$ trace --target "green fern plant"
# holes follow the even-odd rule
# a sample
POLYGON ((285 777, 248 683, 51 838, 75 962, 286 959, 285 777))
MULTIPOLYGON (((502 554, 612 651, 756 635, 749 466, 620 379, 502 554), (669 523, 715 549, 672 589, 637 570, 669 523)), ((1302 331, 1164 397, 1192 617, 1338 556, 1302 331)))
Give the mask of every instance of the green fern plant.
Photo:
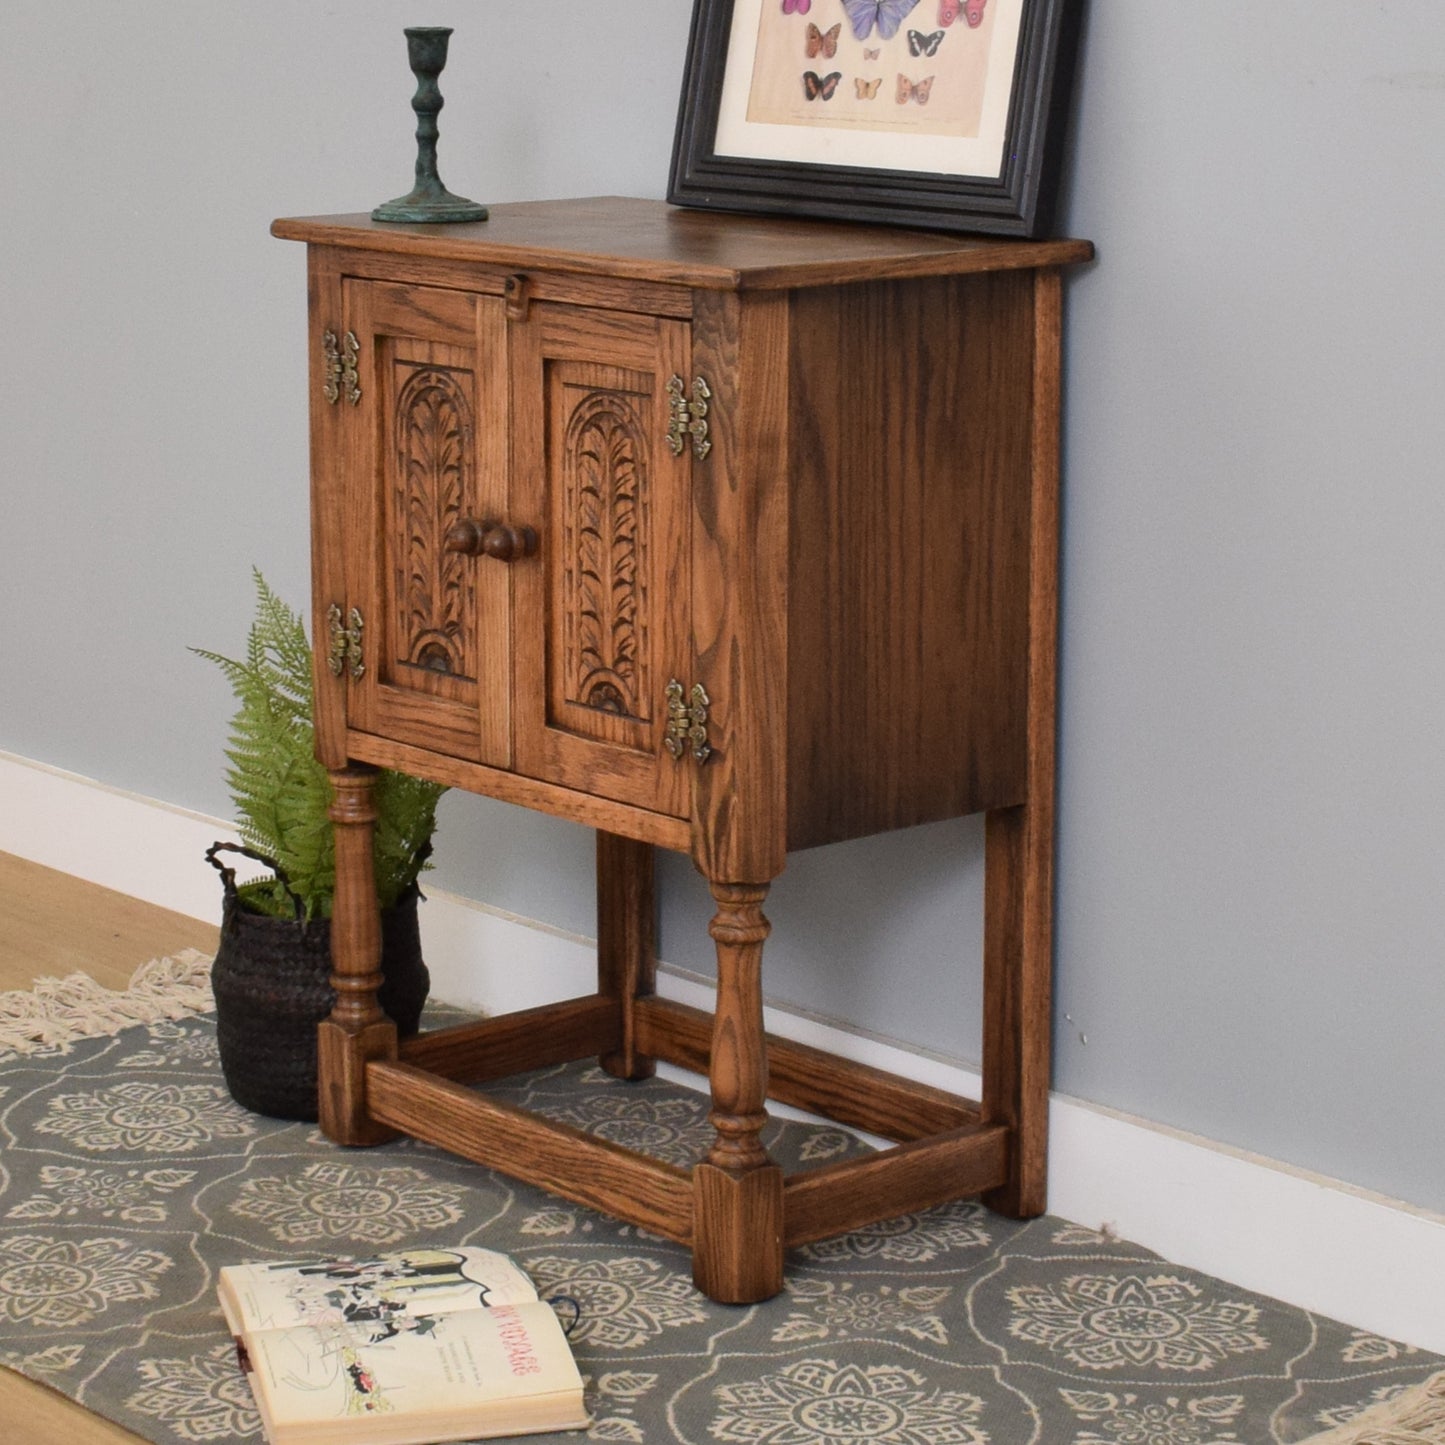
MULTIPOLYGON (((314 754, 312 656, 303 619, 270 589, 259 570, 253 569, 258 601, 243 661, 195 647, 190 650, 221 667, 238 700, 226 751, 228 781, 242 838, 252 847, 272 857, 290 880, 290 892, 302 901, 306 918, 330 917, 335 886, 333 830, 327 814, 332 796, 329 778, 314 754)), ((391 907, 416 880, 430 853, 437 801, 444 787, 384 769, 376 780, 375 873, 380 906, 391 907)), ((241 895, 251 909, 288 918, 296 911, 286 888, 276 877, 244 884, 241 895)))

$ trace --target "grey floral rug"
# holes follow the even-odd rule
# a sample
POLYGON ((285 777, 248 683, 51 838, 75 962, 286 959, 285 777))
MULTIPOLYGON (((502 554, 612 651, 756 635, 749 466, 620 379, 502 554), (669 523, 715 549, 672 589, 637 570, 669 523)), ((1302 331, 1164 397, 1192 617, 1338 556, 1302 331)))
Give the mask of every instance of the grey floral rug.
MULTIPOLYGON (((260 1440, 259 1423, 215 1301, 216 1271, 226 1262, 415 1245, 481 1244, 512 1253, 563 1316, 588 1387, 594 1441, 729 1445, 1293 1445, 1397 1399, 1412 1399, 1445 1361, 1180 1268, 1137 1246, 1050 1216, 1020 1225, 965 1201, 893 1220, 794 1252, 784 1295, 753 1308, 713 1305, 693 1290, 685 1250, 409 1140, 367 1151, 339 1151, 312 1126, 259 1119, 231 1102, 219 1073, 213 1018, 152 1012, 110 1034, 86 1038, 80 1028, 31 1027, 27 1043, 0 1044, 0 1361, 156 1443, 260 1440)), ((702 1096, 661 1081, 625 1086, 586 1065, 513 1080, 506 1096, 620 1142, 679 1161, 694 1158, 709 1136, 702 1096)), ((774 1123, 768 1143, 785 1164, 825 1161, 863 1147, 840 1129, 774 1123)), ((1383 1430, 1350 1441, 1445 1441, 1445 1437, 1383 1430)))

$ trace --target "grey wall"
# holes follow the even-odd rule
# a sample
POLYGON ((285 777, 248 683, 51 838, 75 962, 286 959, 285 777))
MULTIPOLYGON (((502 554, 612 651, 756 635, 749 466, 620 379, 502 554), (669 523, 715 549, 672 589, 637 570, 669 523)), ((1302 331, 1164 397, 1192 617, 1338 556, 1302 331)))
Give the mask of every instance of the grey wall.
MULTIPOLYGON (((1441 885, 1445 776, 1434 731, 1445 708, 1442 445, 1445 20, 1439 0, 1161 5, 1155 0, 1095 0, 1086 28, 1076 132, 1061 228, 1097 241, 1100 260, 1069 283, 1056 1076, 1062 1090, 1444 1210, 1445 1166, 1418 1118, 1445 1090, 1441 885)), ((211 814, 228 812, 218 755, 230 698, 186 645, 239 646, 254 563, 298 603, 307 595, 303 253, 265 234, 273 215, 363 209, 405 188, 413 158, 401 26, 419 20, 458 27, 444 84, 442 175, 455 190, 486 200, 663 190, 689 9, 681 0, 578 6, 540 27, 533 7, 287 3, 114 4, 9 0, 0 66, 0 486, 3 490, 0 748, 211 814)), ((976 1059, 981 829, 970 820, 797 856, 773 892, 768 986, 775 996, 962 1059, 976 1059)), ((581 932, 591 927, 590 839, 581 829, 476 799, 447 801, 437 884, 581 932)), ((706 892, 683 860, 666 860, 663 954, 705 970, 706 892)))
POLYGON ((1061 1002, 1090 1040, 1058 1034, 1058 1075, 1063 1088, 1431 1206, 1445 1208, 1445 1152, 1418 1122, 1445 1086, 1439 1027, 1445 1015, 1445 774, 1439 734, 1445 711, 1445 491, 1445 287, 1439 262, 1445 225, 1445 9, 1433 0, 1185 5, 1098 0, 1090 20, 1069 225, 1099 239, 1100 263, 1071 289, 1059 921, 1061 1002))

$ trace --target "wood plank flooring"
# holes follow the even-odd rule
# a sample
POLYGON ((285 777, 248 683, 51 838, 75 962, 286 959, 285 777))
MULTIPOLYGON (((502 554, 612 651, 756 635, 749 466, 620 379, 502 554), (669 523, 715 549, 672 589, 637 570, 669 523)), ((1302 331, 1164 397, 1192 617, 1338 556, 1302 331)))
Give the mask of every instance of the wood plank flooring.
MULTIPOLYGON (((111 989, 123 989, 139 964, 189 948, 214 951, 218 936, 217 928, 8 855, 0 853, 0 990, 29 988, 37 977, 84 971, 111 989)), ((9 1437, 29 1445, 137 1445, 141 1438, 84 1410, 50 1390, 0 1368, 0 1420, 6 1420, 9 1437)))

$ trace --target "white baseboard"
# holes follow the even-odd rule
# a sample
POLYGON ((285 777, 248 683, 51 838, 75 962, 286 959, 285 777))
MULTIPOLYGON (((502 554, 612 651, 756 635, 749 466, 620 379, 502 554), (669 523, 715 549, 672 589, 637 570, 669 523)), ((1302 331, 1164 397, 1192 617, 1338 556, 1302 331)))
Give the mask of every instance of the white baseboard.
MULTIPOLYGON (((1440 1305, 1440 1281, 1445 1278, 1445 1219, 1344 1184, 1057 1094, 1051 1105, 1050 1209, 1063 1217, 1155 1249, 1168 1259, 1400 1342, 1445 1354, 1445 1314, 1440 1305)), ((212 840, 234 836, 231 825, 0 752, 0 849, 195 917, 218 919, 220 887, 201 855, 212 840)), ((464 898, 435 893, 422 910, 424 949, 437 997, 497 1013, 591 991, 595 978, 592 941, 464 898)), ((971 1097, 978 1097, 979 1076, 960 1065, 826 1019, 770 1006, 767 1026, 777 1033, 971 1097)), ((711 997, 705 981, 665 965, 658 989, 666 996, 707 1007, 711 997)))
POLYGON ((198 919, 219 921, 221 890, 218 874, 204 862, 205 849, 218 840, 237 841, 234 825, 0 751, 0 850, 198 919))

